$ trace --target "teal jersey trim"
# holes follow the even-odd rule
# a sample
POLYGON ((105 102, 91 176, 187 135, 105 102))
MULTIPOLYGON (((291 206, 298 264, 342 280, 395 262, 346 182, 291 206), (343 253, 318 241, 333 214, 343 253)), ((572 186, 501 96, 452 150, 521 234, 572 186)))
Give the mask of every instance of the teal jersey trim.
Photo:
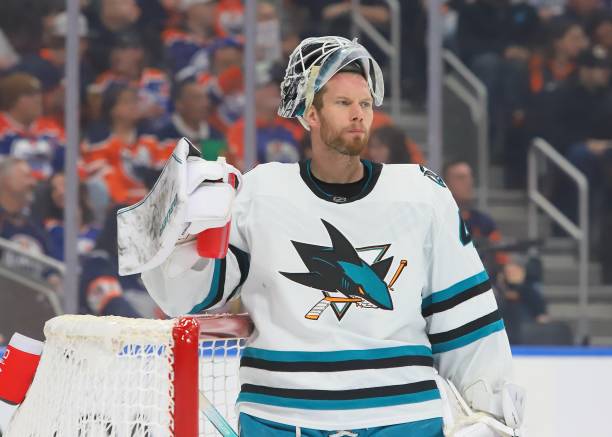
POLYGON ((483 270, 482 272, 467 278, 443 290, 434 293, 422 300, 422 311, 432 304, 441 302, 449 299, 467 290, 488 280, 489 278, 487 272, 483 270))
POLYGON ((354 360, 368 360, 390 358, 405 356, 432 356, 432 350, 425 346, 416 345, 414 346, 401 346, 395 347, 360 350, 348 350, 317 352, 285 351, 277 351, 248 347, 243 351, 243 357, 253 358, 272 361, 287 362, 330 362, 354 360))
MULTIPOLYGON (((362 429, 351 429, 350 431, 360 436, 373 435, 383 435, 389 437, 405 437, 409 436, 432 437, 444 437, 443 432, 443 419, 440 417, 430 419, 426 419, 412 422, 362 429)), ((241 432, 241 437, 268 437, 294 435, 297 427, 281 423, 271 421, 253 416, 240 412, 239 421, 241 432)), ((309 428, 301 427, 302 435, 317 437, 330 436, 330 431, 326 431, 309 428)))
POLYGON ((193 307, 189 314, 197 314, 208 308, 217 297, 219 290, 220 273, 221 267, 221 259, 215 259, 213 278, 210 289, 204 300, 200 303, 193 307))
POLYGON ((449 341, 432 345, 432 350, 434 354, 446 352, 463 347, 494 333, 499 331, 503 331, 505 328, 503 321, 501 319, 460 337, 449 341))
POLYGON ((440 399, 440 394, 438 388, 417 393, 373 398, 344 400, 316 400, 289 398, 284 397, 252 393, 241 393, 238 398, 237 403, 248 402, 290 408, 294 408, 312 410, 343 410, 373 408, 392 406, 430 401, 440 399))

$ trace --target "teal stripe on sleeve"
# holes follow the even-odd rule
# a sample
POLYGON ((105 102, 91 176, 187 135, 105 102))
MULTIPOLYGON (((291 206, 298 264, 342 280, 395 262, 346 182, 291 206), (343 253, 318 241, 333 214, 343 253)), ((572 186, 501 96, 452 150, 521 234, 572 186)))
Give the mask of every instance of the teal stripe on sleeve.
POLYGON ((432 400, 440 399, 440 394, 438 389, 434 389, 416 393, 400 395, 361 399, 339 400, 320 400, 300 399, 253 393, 241 393, 238 398, 237 402, 248 402, 290 408, 295 408, 313 410, 342 410, 374 408, 424 402, 432 400))
POLYGON ((501 319, 467 334, 452 340, 432 345, 432 350, 434 354, 446 352, 460 348, 483 338, 494 333, 505 329, 503 321, 501 319))
POLYGON ((285 351, 277 351, 248 347, 244 350, 243 357, 247 357, 271 361, 286 362, 330 362, 354 360, 369 360, 407 356, 432 356, 432 351, 429 347, 418 345, 412 346, 403 346, 362 350, 348 350, 317 352, 285 351))
POLYGON ((425 309, 429 305, 447 300, 469 289, 484 282, 489 279, 487 272, 483 270, 482 272, 467 278, 443 290, 434 293, 422 300, 422 309, 425 309))
POLYGON ((199 313, 208 308, 211 304, 216 298, 219 292, 223 293, 223 290, 219 291, 220 274, 221 266, 221 259, 215 259, 213 277, 210 289, 208 293, 202 302, 193 307, 189 314, 195 314, 199 313))

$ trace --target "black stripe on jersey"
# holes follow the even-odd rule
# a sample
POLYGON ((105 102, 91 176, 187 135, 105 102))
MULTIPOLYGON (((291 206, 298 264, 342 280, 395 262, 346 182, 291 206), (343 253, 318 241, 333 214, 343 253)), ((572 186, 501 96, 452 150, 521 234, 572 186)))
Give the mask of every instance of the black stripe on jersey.
POLYGON ((235 288, 231 292, 227 299, 228 301, 232 299, 246 280, 249 272, 250 266, 250 254, 232 245, 229 245, 229 249, 235 257, 236 257, 240 273, 240 278, 239 282, 235 288))
POLYGON ((241 366, 261 369, 270 371, 291 372, 332 372, 358 370, 394 368, 408 366, 424 366, 433 367, 433 357, 429 356, 402 356, 368 360, 350 360, 330 362, 313 362, 309 361, 295 362, 284 362, 274 361, 250 357, 243 357, 241 360, 241 366))
POLYGON ((432 345, 456 339, 497 321, 501 319, 500 312, 496 308, 496 310, 484 316, 474 320, 459 327, 448 331, 428 335, 429 340, 432 345))
POLYGON ((463 292, 443 301, 431 304, 422 310, 422 317, 428 317, 434 314, 453 308, 461 303, 486 292, 491 289, 491 284, 488 279, 483 282, 463 292))
POLYGON ((430 390, 436 390, 437 386, 435 380, 427 380, 418 382, 406 384, 357 389, 347 390, 307 390, 276 388, 250 384, 243 384, 241 387, 241 393, 252 393, 298 399, 323 400, 349 400, 390 396, 418 393, 430 390))
POLYGON ((224 258, 220 260, 219 280, 217 288, 214 299, 205 307, 207 308, 202 308, 202 311, 212 307, 218 303, 222 299, 224 291, 225 286, 226 270, 226 259, 224 258))

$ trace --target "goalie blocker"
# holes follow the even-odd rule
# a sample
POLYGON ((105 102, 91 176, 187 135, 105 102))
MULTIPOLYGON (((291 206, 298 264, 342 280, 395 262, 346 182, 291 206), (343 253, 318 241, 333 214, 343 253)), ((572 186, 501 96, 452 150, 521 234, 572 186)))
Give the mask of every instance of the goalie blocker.
POLYGON ((143 200, 134 205, 119 210, 117 214, 118 236, 119 274, 126 275, 140 273, 154 268, 162 264, 179 243, 190 241, 198 235, 197 251, 185 251, 180 264, 188 269, 196 262, 199 256, 211 258, 223 258, 227 251, 230 230, 231 206, 241 184, 241 173, 222 158, 216 161, 207 161, 201 158, 198 149, 185 138, 181 138, 153 188, 143 200))

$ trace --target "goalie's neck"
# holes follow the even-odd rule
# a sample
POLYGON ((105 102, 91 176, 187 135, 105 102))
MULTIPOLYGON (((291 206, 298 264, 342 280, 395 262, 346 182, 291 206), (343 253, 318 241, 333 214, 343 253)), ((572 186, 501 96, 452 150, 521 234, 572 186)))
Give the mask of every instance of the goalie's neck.
POLYGON ((361 178, 353 181, 342 183, 335 183, 322 180, 312 171, 312 161, 309 160, 300 162, 300 176, 309 189, 318 197, 327 201, 335 203, 349 203, 360 199, 368 195, 372 190, 377 182, 382 170, 382 165, 365 160, 359 161, 359 165, 361 168, 361 178))
POLYGON ((365 171, 359 156, 340 155, 335 152, 334 156, 314 156, 311 161, 310 170, 313 176, 319 180, 328 183, 350 183, 359 181, 364 177, 365 171))

